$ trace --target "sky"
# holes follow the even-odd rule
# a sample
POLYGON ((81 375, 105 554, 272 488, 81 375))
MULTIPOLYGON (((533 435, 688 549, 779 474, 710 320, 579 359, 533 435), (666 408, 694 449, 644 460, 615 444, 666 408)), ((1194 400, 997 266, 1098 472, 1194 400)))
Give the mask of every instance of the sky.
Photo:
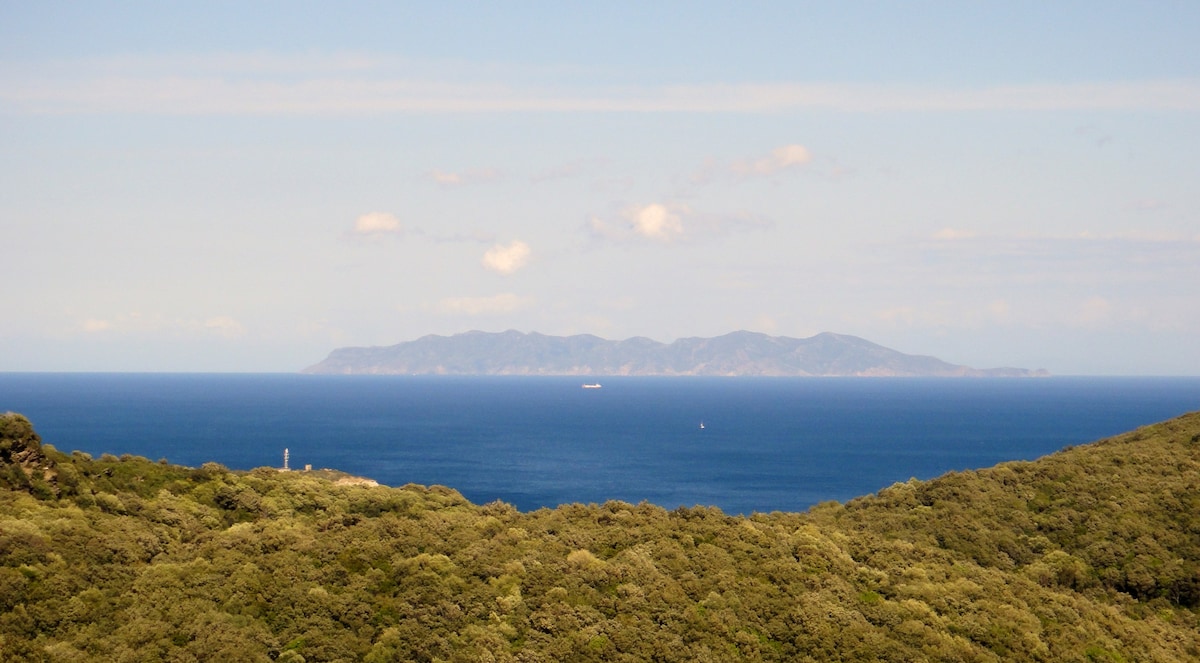
POLYGON ((1200 375, 1200 2, 663 2, 659 3, 77 2, 0 1, 0 299, 0 371, 297 371, 343 346, 375 346, 475 330, 671 340, 745 330, 802 338, 829 330, 968 366, 1043 368, 1060 375, 1200 375))

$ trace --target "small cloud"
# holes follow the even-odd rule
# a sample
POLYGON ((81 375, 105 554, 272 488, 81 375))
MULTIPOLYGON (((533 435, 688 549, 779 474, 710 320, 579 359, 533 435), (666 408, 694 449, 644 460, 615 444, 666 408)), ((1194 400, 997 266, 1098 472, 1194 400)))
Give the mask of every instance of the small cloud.
POLYGON ((82 327, 85 332, 92 333, 103 332, 112 329, 112 324, 110 321, 98 319, 90 318, 82 322, 82 327))
POLYGON ((688 215, 689 229, 689 235, 715 236, 744 231, 761 230, 772 226, 773 224, 770 220, 751 214, 741 213, 719 214, 696 214, 688 215))
POLYGON ((500 174, 496 169, 476 169, 460 172, 447 172, 436 169, 429 173, 429 177, 437 184, 447 187, 454 187, 487 182, 499 179, 500 174))
POLYGON ((587 228, 590 233, 597 238, 618 241, 626 238, 619 228, 600 217, 596 216, 591 216, 587 223, 587 228))
POLYGON ((768 314, 764 314, 757 317, 751 326, 754 330, 773 335, 777 333, 779 328, 778 320, 768 314))
POLYGON ((748 176, 754 175, 761 176, 771 175, 781 171, 807 164, 812 159, 809 150, 802 145, 796 144, 790 144, 775 149, 767 156, 755 159, 737 161, 732 164, 731 168, 737 175, 748 176))
POLYGON ((990 302, 987 306, 987 311, 994 320, 1001 321, 1007 321, 1010 317, 1011 311, 1011 307, 1008 301, 1001 299, 990 302))
POLYGON ((621 221, 611 221, 598 217, 589 218, 588 228, 594 236, 608 240, 623 241, 639 237, 664 242, 671 242, 684 234, 683 217, 688 211, 684 206, 656 203, 646 205, 629 207, 621 212, 621 221))
POLYGON ((355 220, 353 232, 359 235, 374 236, 388 234, 397 234, 402 232, 402 225, 398 218, 389 213, 381 212, 371 212, 360 216, 355 220))
POLYGON ((686 239, 690 241, 706 239, 735 232, 761 229, 771 226, 770 221, 753 215, 741 214, 716 214, 696 212, 685 205, 676 203, 653 203, 645 205, 629 207, 622 211, 618 220, 610 220, 599 217, 590 217, 587 226, 592 235, 598 238, 615 241, 627 241, 641 238, 669 244, 686 239))
POLYGON ((437 170, 430 172, 430 176, 436 183, 449 186, 458 185, 462 183, 462 176, 456 173, 447 173, 437 170))
POLYGON ((856 168, 844 165, 836 159, 831 158, 825 160, 820 174, 830 180, 840 180, 855 176, 857 172, 856 168))
POLYGON ((604 159, 579 159, 556 166, 530 176, 530 183, 541 183, 549 181, 579 177, 595 166, 604 163, 604 159))
POLYGON ((1157 211, 1165 209, 1168 207, 1166 203, 1160 200, 1150 199, 1141 199, 1133 202, 1130 206, 1133 210, 1140 211, 1157 211))
POLYGON ((909 305, 899 305, 874 311, 873 315, 878 320, 894 328, 978 329, 990 325, 1008 325, 1014 322, 1010 305, 1006 300, 997 299, 987 302, 970 300, 966 301, 941 300, 925 301, 915 306, 909 305))
MULTIPOLYGON (((730 175, 741 178, 770 176, 783 171, 807 165, 813 160, 809 149, 799 144, 789 144, 777 148, 764 156, 750 157, 723 163, 711 157, 707 158, 688 178, 689 184, 701 186, 706 185, 730 175)), ((845 169, 831 168, 827 176, 838 177, 843 175, 845 169)))
POLYGON ((437 312, 444 314, 477 316, 482 315, 494 315, 512 313, 532 306, 534 300, 529 297, 522 297, 512 293, 504 293, 488 297, 470 297, 448 298, 441 300, 436 308, 437 312))
POLYGON ((88 318, 79 325, 82 331, 89 334, 110 333, 117 335, 150 335, 155 334, 184 335, 211 334, 231 338, 244 335, 246 331, 244 326, 233 317, 222 315, 202 319, 186 317, 169 317, 157 313, 145 314, 136 311, 128 313, 117 313, 105 319, 97 318, 88 318))
POLYGON ((622 296, 605 300, 599 303, 601 308, 620 311, 632 310, 636 306, 636 301, 633 297, 627 296, 622 296))
POLYGON ((897 306, 876 312, 876 317, 885 322, 900 325, 912 325, 916 318, 916 312, 914 308, 909 306, 897 306))
POLYGON ((804 146, 797 144, 793 144, 774 149, 770 158, 759 162, 760 164, 765 163, 768 167, 778 169, 799 165, 803 165, 809 161, 811 157, 809 151, 804 146))
POLYGON ((482 263, 485 268, 506 275, 513 273, 526 265, 531 253, 530 247, 522 241, 516 240, 506 245, 495 245, 485 253, 482 259, 482 263))
POLYGON ((631 191, 635 188, 636 182, 634 178, 627 176, 622 177, 609 177, 598 179, 592 182, 591 189, 598 193, 613 195, 623 195, 631 191))
POLYGON ((688 210, 684 207, 669 207, 662 204, 655 203, 643 206, 631 208, 625 212, 626 218, 631 222, 633 231, 637 234, 647 238, 659 241, 670 242, 683 234, 682 214, 688 210))
POLYGON ((245 328, 240 322, 228 316, 217 316, 209 318, 204 321, 203 326, 206 330, 217 335, 229 338, 237 337, 245 334, 245 328))
POLYGON ((711 183, 716 177, 718 169, 718 162, 713 158, 709 156, 704 162, 689 178, 690 183, 694 185, 705 185, 711 183))
POLYGON ((1093 296, 1080 304, 1075 313, 1075 321, 1082 326, 1093 326, 1098 325, 1106 321, 1110 318, 1112 311, 1112 305, 1104 298, 1097 296, 1093 296))
POLYGON ((932 238, 936 240, 956 240, 969 239, 977 236, 974 232, 956 229, 947 227, 933 234, 932 238))
POLYGON ((530 176, 530 183, 537 183, 574 177, 582 171, 579 162, 564 164, 530 176))
POLYGON ((582 316, 582 324, 575 333, 586 333, 597 334, 603 336, 610 332, 614 329, 614 323, 610 318, 601 315, 591 314, 582 316))

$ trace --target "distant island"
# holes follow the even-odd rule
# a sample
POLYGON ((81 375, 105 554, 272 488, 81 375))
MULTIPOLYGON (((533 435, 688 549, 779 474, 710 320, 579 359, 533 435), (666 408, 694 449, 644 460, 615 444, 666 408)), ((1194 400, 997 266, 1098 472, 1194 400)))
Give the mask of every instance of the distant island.
POLYGON ((1046 371, 1011 367, 980 369, 952 364, 931 356, 909 355, 854 336, 826 332, 802 339, 739 331, 713 338, 683 338, 668 344, 640 336, 616 342, 592 335, 554 336, 510 330, 499 333, 472 331, 451 336, 432 335, 386 347, 348 347, 334 350, 326 359, 301 371, 312 374, 496 375, 585 376, 734 376, 891 377, 1037 377, 1049 375, 1046 371))

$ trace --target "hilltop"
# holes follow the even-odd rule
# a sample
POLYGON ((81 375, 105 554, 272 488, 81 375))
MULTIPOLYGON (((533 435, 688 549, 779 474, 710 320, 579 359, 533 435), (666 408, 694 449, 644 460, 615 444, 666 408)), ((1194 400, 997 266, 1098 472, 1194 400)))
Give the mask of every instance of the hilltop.
POLYGON ((562 661, 1195 661, 1200 653, 1200 412, 1039 459, 901 483, 844 504, 824 503, 805 513, 773 513, 734 518, 704 506, 668 511, 647 503, 572 504, 523 514, 505 503, 473 505, 448 487, 340 485, 309 473, 262 469, 236 473, 212 462, 193 469, 142 458, 65 454, 44 443, 21 415, 0 415, 0 659, 28 661, 562 661))
POLYGON ((666 345, 641 336, 616 342, 589 335, 561 337, 512 330, 500 333, 473 331, 451 336, 432 335, 386 347, 349 347, 334 350, 326 359, 302 371, 306 373, 335 374, 550 375, 606 376, 611 375, 806 376, 853 376, 1022 377, 1046 375, 1045 371, 1010 368, 977 369, 946 362, 933 357, 905 354, 854 336, 826 333, 800 339, 740 331, 713 338, 683 338, 666 345))

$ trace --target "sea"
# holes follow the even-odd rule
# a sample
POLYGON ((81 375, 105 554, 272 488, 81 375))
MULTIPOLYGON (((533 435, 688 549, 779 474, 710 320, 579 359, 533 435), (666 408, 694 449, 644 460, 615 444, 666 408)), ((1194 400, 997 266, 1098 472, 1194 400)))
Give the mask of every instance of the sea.
POLYGON ((730 514, 802 510, 826 500, 845 501, 909 479, 930 479, 951 471, 986 467, 1008 460, 1028 460, 1200 409, 1200 377, 1058 377, 1029 379, 600 377, 601 388, 581 388, 586 379, 559 377, 325 376, 290 374, 222 374, 0 373, 0 409, 27 415, 43 439, 60 450, 140 456, 190 466, 216 461, 234 470, 282 466, 287 448, 291 469, 332 468, 394 486, 413 484, 450 486, 478 505, 500 500, 525 511, 567 503, 648 502, 670 509, 682 506, 715 506, 730 514))

